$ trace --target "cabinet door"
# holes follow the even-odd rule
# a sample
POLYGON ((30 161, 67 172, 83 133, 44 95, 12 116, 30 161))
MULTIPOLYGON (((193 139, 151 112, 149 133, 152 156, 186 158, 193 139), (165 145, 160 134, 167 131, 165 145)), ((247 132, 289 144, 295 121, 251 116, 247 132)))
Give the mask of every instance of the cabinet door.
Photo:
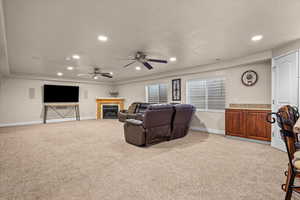
POLYGON ((230 135, 234 136, 245 137, 245 118, 244 111, 240 110, 226 110, 225 115, 225 123, 226 135, 230 135))
POLYGON ((266 121, 267 111, 246 111, 246 135, 248 138, 260 140, 271 141, 271 125, 267 122, 266 121))

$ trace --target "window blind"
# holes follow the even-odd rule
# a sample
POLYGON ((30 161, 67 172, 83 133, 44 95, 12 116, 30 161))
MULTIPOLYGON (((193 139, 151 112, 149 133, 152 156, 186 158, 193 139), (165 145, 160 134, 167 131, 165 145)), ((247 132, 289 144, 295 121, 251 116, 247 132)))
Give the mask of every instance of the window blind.
POLYGON ((225 108, 225 82, 224 78, 218 78, 214 79, 209 79, 205 80, 199 79, 195 80, 191 80, 187 82, 187 88, 188 94, 187 98, 189 103, 193 105, 198 109, 203 110, 224 110, 225 108))
POLYGON ((165 84, 153 84, 155 85, 151 85, 147 86, 147 90, 148 94, 147 93, 148 99, 148 103, 157 104, 163 103, 167 103, 168 102, 167 93, 167 85, 165 84))

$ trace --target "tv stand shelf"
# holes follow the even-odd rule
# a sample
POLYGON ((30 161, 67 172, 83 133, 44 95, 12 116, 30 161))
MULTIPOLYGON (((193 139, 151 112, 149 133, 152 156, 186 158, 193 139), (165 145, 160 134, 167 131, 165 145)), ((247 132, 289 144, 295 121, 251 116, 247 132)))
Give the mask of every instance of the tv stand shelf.
POLYGON ((48 109, 50 108, 51 109, 58 114, 61 118, 65 118, 65 116, 60 113, 56 108, 59 107, 70 107, 74 108, 75 116, 77 118, 75 119, 79 121, 80 120, 79 103, 44 103, 44 110, 43 123, 46 124, 47 120, 48 109))

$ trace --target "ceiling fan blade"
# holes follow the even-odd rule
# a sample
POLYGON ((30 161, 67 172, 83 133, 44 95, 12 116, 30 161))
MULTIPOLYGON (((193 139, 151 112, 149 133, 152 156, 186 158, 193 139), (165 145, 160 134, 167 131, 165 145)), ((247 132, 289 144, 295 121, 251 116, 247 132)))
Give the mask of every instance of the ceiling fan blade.
POLYGON ((90 76, 92 74, 79 74, 76 76, 90 76))
POLYGON ((135 58, 116 58, 113 60, 135 60, 135 58))
POLYGON ((143 65, 150 70, 154 68, 147 62, 143 62, 143 65))
POLYGON ((122 67, 124 67, 125 68, 136 62, 136 60, 134 60, 134 61, 122 67))
POLYGON ((113 78, 111 74, 109 73, 102 73, 101 76, 109 78, 113 78))
POLYGON ((147 61, 151 62, 164 63, 168 63, 167 60, 153 59, 147 59, 147 61))

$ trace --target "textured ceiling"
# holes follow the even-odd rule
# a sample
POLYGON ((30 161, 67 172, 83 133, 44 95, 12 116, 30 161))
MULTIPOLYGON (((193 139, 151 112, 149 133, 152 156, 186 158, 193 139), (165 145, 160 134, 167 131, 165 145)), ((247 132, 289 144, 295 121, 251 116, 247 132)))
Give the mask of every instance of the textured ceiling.
MULTIPOLYGON (((292 40, 300 38, 300 0, 190 0, 186 1, 178 0, 130 0, 126 1, 114 0, 4 0, 4 12, 5 16, 8 56, 11 73, 17 74, 55 77, 57 72, 63 72, 65 78, 78 78, 77 74, 91 71, 93 66, 99 66, 105 71, 114 73, 113 81, 129 79, 136 77, 154 74, 216 62, 216 57, 224 60, 252 54, 260 51, 267 50, 292 40), (146 51, 151 57, 162 58, 177 57, 177 62, 166 64, 153 64, 154 70, 150 71, 142 67, 142 71, 135 71, 135 64, 125 69, 121 67, 129 62, 122 58, 127 58, 139 50, 146 51), (251 36, 262 33, 264 37, 262 41, 255 43, 251 41, 251 36), (80 61, 66 61, 65 58, 75 53, 81 56, 80 61), (96 37, 101 34, 107 35, 109 39, 106 43, 99 42, 96 37), (70 65, 75 66, 75 71, 69 71, 65 69, 70 65)), ((101 77, 99 81, 108 80, 101 77)))

